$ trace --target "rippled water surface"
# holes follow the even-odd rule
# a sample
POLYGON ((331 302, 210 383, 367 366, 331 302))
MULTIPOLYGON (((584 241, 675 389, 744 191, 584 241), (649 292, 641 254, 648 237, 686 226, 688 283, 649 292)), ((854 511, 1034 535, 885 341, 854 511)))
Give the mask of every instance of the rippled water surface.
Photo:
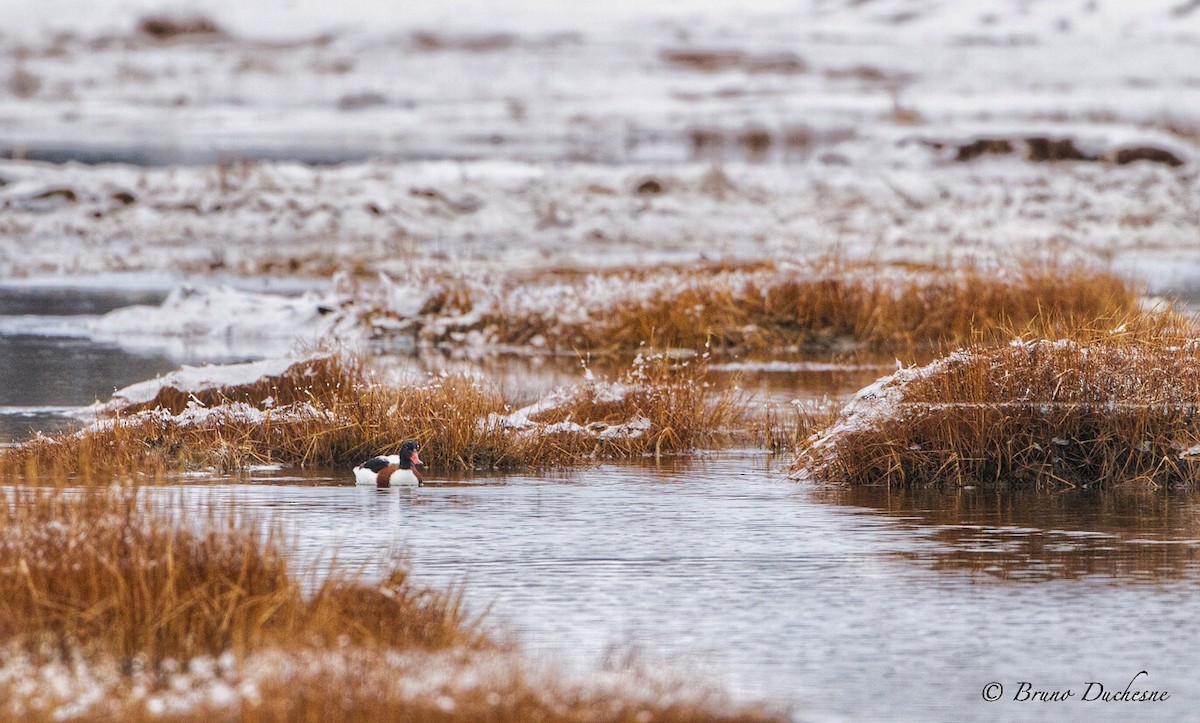
POLYGON ((407 553, 419 580, 436 586, 464 582, 468 604, 518 635, 532 654, 587 669, 614 647, 635 647, 645 658, 692 671, 729 686, 739 698, 791 701, 800 719, 1045 720, 1048 704, 1010 701, 1022 680, 1044 689, 1074 689, 1077 700, 1091 680, 1120 691, 1139 670, 1141 687, 1173 691, 1168 702, 1133 704, 1067 702, 1051 718, 1192 720, 1197 701, 1192 673, 1200 658, 1193 618, 1200 601, 1200 501, 1190 496, 959 493, 904 495, 875 490, 849 492, 798 485, 769 470, 764 456, 729 454, 675 469, 611 465, 557 477, 502 477, 408 490, 329 486, 334 480, 278 474, 258 479, 269 484, 185 488, 188 500, 212 500, 278 516, 294 536, 302 566, 314 570, 335 551, 340 564, 377 574, 392 560, 407 553), (995 680, 1009 691, 1001 702, 983 702, 982 688, 995 680))

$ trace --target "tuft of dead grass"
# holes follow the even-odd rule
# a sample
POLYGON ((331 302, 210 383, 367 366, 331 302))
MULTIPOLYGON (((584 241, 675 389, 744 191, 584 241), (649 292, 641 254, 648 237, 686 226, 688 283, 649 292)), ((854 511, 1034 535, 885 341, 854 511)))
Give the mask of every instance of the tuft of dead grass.
POLYGON ((829 482, 869 485, 1047 487, 1193 487, 1200 479, 1200 348, 1188 329, 1165 320, 1156 326, 1110 332, 1095 330, 1080 341, 1017 341, 1005 346, 975 345, 920 368, 903 369, 860 392, 831 427, 806 441, 795 468, 800 477, 829 482))
POLYGON ((842 406, 826 398, 822 400, 794 400, 788 405, 766 405, 758 416, 752 418, 748 432, 751 443, 775 453, 799 450, 813 433, 824 429, 835 423, 842 406))
POLYGON ((150 503, 136 487, 65 490, 17 486, 0 501, 0 641, 19 639, 60 649, 83 645, 83 653, 108 655, 119 661, 151 664, 231 651, 239 655, 264 645, 329 646, 346 639, 356 645, 437 648, 484 645, 476 625, 465 617, 457 594, 415 588, 399 568, 378 585, 369 586, 331 571, 314 595, 305 597, 279 546, 276 533, 212 506, 198 524, 181 525, 179 509, 150 503))
POLYGON ((537 404, 527 420, 543 425, 540 431, 563 430, 582 440, 584 452, 594 442, 589 456, 628 457, 652 452, 656 456, 684 452, 709 445, 731 434, 733 424, 741 418, 746 401, 734 387, 717 388, 708 379, 708 356, 704 355, 678 360, 663 353, 635 357, 630 369, 613 382, 595 379, 590 374, 582 385, 537 404))
POLYGON ((578 464, 599 458, 619 458, 680 453, 714 442, 738 415, 742 404, 733 390, 715 390, 708 381, 707 357, 678 361, 662 356, 641 357, 613 383, 589 377, 574 388, 559 391, 531 407, 514 411, 502 394, 464 376, 441 377, 397 387, 380 381, 360 357, 326 354, 296 362, 284 372, 249 384, 194 390, 163 387, 151 401, 108 408, 101 420, 77 432, 40 436, 0 453, 0 469, 27 479, 63 478, 105 484, 115 475, 137 473, 154 477, 183 469, 236 470, 253 463, 279 463, 298 466, 348 467, 380 453, 393 453, 404 439, 418 440, 430 469, 520 469, 578 464))
POLYGON ((487 53, 510 49, 517 44, 518 38, 510 33, 467 34, 452 36, 430 31, 413 31, 411 38, 413 49, 424 52, 458 51, 473 53, 487 53))

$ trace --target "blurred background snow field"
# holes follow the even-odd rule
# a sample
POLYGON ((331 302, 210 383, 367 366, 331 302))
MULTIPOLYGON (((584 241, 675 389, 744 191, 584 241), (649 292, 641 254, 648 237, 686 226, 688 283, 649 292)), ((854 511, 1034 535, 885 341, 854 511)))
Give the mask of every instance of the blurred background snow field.
POLYGON ((1200 126, 1200 10, 1184 0, 839 2, 653 3, 454 2, 446 3, 4 2, 0 57, 0 153, 20 160, 0 166, 0 268, 8 275, 142 271, 327 276, 335 270, 426 264, 500 269, 835 254, 897 260, 1019 256, 1049 251, 1109 263, 1162 291, 1198 288, 1196 149, 1200 126))

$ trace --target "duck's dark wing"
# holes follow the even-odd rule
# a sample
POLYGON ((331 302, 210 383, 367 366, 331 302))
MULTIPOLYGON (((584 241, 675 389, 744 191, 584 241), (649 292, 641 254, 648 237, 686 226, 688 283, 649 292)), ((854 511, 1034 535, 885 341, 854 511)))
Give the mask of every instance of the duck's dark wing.
POLYGON ((390 462, 386 457, 380 456, 368 460, 362 463, 360 466, 373 472, 377 473, 389 466, 390 462))

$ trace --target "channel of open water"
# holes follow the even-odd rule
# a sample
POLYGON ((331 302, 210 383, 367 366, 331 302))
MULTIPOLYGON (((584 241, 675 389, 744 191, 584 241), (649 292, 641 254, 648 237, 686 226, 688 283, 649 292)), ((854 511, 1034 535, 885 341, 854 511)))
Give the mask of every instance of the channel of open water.
POLYGON ((604 465, 563 475, 482 477, 412 489, 355 488, 344 471, 254 473, 251 484, 216 484, 155 491, 191 505, 230 504, 283 522, 301 570, 320 571, 330 560, 373 576, 407 558, 417 580, 435 586, 463 584, 468 605, 503 630, 515 632, 531 656, 584 670, 625 654, 724 686, 741 699, 790 702, 800 720, 1194 720, 1200 652, 1194 620, 1200 597, 1200 498, 1194 496, 961 492, 917 494, 819 488, 788 481, 763 453, 728 452, 677 466, 604 465), (1091 681, 1118 692, 1142 669, 1136 688, 1170 691, 1165 703, 1080 701, 1091 681), (1014 701, 1024 682, 1043 692, 1073 690, 1074 699, 1058 703, 1014 701), (983 701, 984 687, 995 682, 1005 690, 998 702, 983 701))
MULTIPOLYGON (((738 699, 790 702, 799 720, 1193 720, 1200 700, 1200 639, 1194 620, 1200 604, 1200 496, 1151 492, 998 493, 979 490, 927 493, 822 488, 788 481, 782 461, 750 449, 669 465, 603 465, 562 474, 441 480, 419 490, 355 488, 346 470, 262 470, 237 479, 151 490, 187 505, 228 504, 277 520, 289 534, 299 571, 321 571, 331 561, 374 577, 399 560, 409 560, 417 580, 434 586, 463 584, 467 606, 518 637, 529 655, 586 671, 611 656, 628 655, 727 687, 738 699), (1169 692, 1164 702, 1083 701, 1084 695, 1119 692, 1141 671, 1131 690, 1169 692), (1018 700, 1024 692, 1073 693, 1065 702, 1018 700)), ((174 360, 133 355, 77 335, 35 333, 47 321, 14 322, 48 314, 41 304, 37 314, 9 314, 0 320, 4 407, 70 407, 176 365, 174 360), (11 356, 45 348, 42 363, 11 356)), ((48 428, 70 418, 51 410, 48 428)), ((3 413, 34 428, 38 419, 3 413)))

